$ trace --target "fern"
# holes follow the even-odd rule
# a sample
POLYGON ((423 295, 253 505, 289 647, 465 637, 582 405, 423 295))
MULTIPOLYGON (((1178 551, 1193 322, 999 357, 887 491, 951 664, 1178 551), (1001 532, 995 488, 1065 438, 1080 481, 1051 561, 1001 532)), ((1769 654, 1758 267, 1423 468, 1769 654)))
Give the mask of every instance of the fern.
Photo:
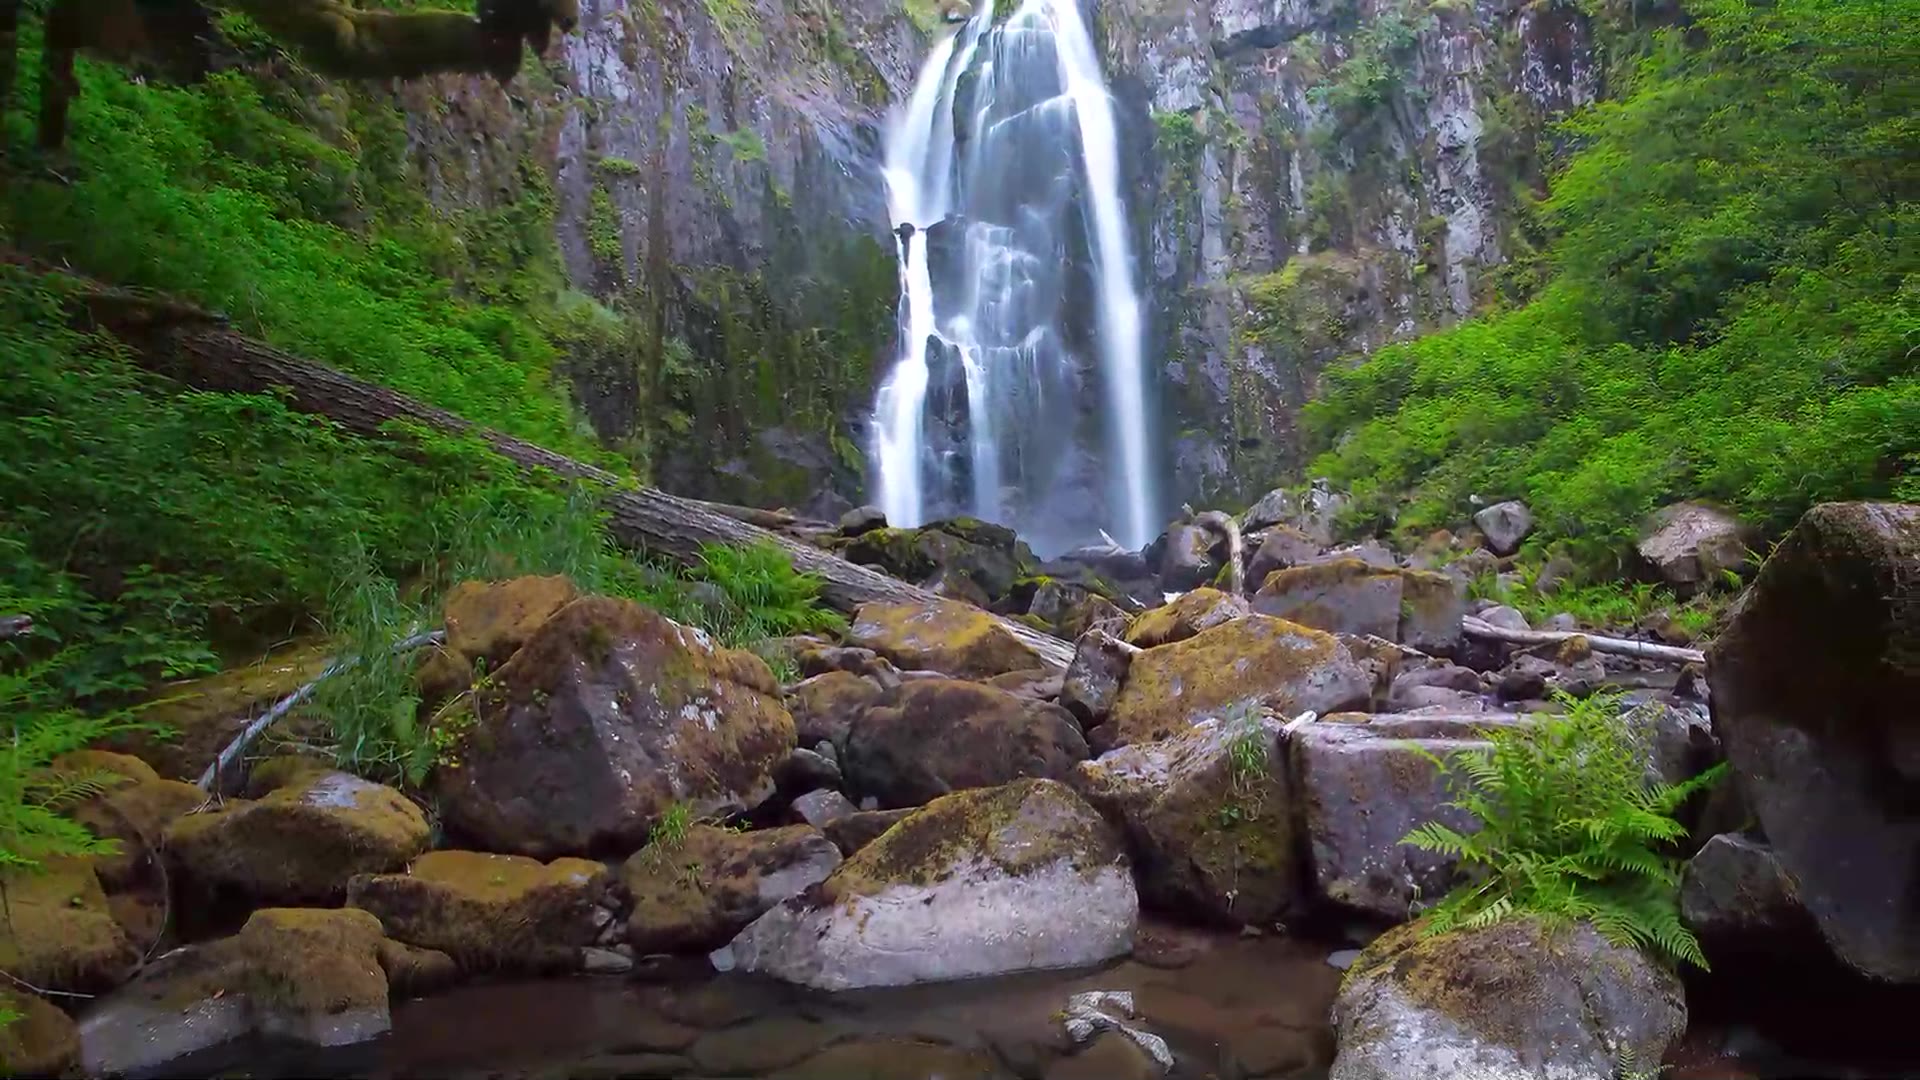
POLYGON ((1724 764, 1681 784, 1649 784, 1635 741, 1619 718, 1618 697, 1603 695, 1580 701, 1561 695, 1564 715, 1544 717, 1530 727, 1492 731, 1490 750, 1461 752, 1447 762, 1428 755, 1444 772, 1455 797, 1449 804, 1478 820, 1480 828, 1465 833, 1435 821, 1414 828, 1401 842, 1456 859, 1469 880, 1442 899, 1428 915, 1430 932, 1487 926, 1513 915, 1530 914, 1555 922, 1589 921, 1610 941, 1651 951, 1674 961, 1708 966, 1697 941, 1680 920, 1678 905, 1681 863, 1670 848, 1687 830, 1671 816, 1688 798, 1713 784, 1724 771, 1724 764))
POLYGON ((52 687, 70 654, 65 651, 32 663, 20 660, 17 654, 11 658, 0 654, 0 664, 12 658, 14 667, 0 669, 0 744, 0 880, 10 873, 41 871, 46 859, 113 852, 114 843, 98 838, 63 812, 100 794, 124 779, 118 775, 98 770, 71 770, 54 767, 56 759, 116 732, 138 727, 129 712, 90 717, 70 708, 50 705, 58 697, 52 687))
POLYGON ((845 630, 844 619, 818 603, 822 581, 818 576, 797 571, 786 554, 768 541, 740 547, 711 544, 702 546, 699 565, 689 572, 690 578, 716 586, 726 597, 725 611, 708 613, 707 622, 731 645, 807 632, 845 630))

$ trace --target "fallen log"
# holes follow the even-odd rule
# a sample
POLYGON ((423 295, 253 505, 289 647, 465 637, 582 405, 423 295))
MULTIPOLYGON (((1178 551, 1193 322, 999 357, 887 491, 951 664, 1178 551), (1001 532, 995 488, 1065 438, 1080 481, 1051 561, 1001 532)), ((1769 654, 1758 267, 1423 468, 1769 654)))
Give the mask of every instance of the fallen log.
POLYGON ((1593 651, 1679 664, 1703 664, 1707 661, 1704 652, 1695 649, 1603 636, 1581 632, 1521 630, 1498 627, 1471 616, 1463 619, 1463 630, 1470 637, 1523 645, 1558 644, 1577 637, 1586 639, 1593 651))
MULTIPOLYGON (((93 326, 107 329, 131 346, 135 361, 196 389, 248 393, 279 393, 291 408, 323 416, 355 434, 379 438, 385 425, 400 420, 445 433, 474 435, 520 466, 599 486, 611 537, 624 547, 689 565, 697 562, 702 544, 742 545, 766 541, 784 550, 797 569, 820 577, 824 601, 848 615, 871 602, 926 603, 941 599, 933 593, 850 562, 812 546, 716 511, 708 504, 640 486, 604 470, 511 437, 479 427, 455 415, 283 351, 227 328, 218 317, 199 312, 188 318, 144 304, 145 295, 90 284, 76 299, 93 326)), ((1073 657, 1072 644, 1019 622, 996 616, 1005 629, 1033 649, 1050 670, 1064 670, 1073 657)))

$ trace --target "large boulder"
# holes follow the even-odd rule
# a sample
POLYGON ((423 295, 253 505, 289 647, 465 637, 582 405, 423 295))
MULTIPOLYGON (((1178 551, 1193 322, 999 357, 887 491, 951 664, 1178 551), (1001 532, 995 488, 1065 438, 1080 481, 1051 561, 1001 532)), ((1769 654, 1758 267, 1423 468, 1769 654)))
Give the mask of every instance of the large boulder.
MULTIPOLYGON (((1324 545, 1316 542, 1298 529, 1287 526, 1276 526, 1260 536, 1247 562, 1246 579, 1256 584, 1263 582, 1274 571, 1308 564, 1320 560, 1325 550, 1324 545)), ((1249 543, 1253 543, 1253 537, 1248 537, 1249 543)))
POLYGON ((937 671, 957 678, 977 679, 1047 666, 1038 653, 988 613, 970 605, 943 600, 924 603, 869 603, 858 609, 847 638, 852 644, 870 649, 903 668, 937 671))
POLYGON ((570 580, 561 576, 519 578, 501 582, 466 581, 454 587, 443 608, 447 651, 469 670, 477 666, 491 672, 506 662, 547 620, 578 598, 578 591, 570 580))
POLYGON ((139 953, 113 915, 90 862, 84 858, 48 859, 40 872, 7 872, 0 880, 5 890, 4 917, 0 917, 0 970, 40 989, 74 993, 103 990, 124 981, 140 961, 139 953))
POLYGON ((1003 787, 959 792, 936 800, 862 848, 823 883, 775 907, 738 936, 727 949, 741 969, 827 990, 917 983, 1097 964, 1129 951, 1138 917, 1137 897, 1119 838, 1101 817, 1062 783, 1026 779, 1003 787))
POLYGON ((8 1076, 65 1076, 78 1061, 80 1053, 78 1030, 70 1017, 44 999, 9 987, 0 989, 0 1015, 11 1015, 15 1018, 0 1026, 0 1069, 8 1076))
POLYGON ((1839 958, 1870 976, 1909 984, 1920 978, 1920 828, 1920 653, 1920 505, 1853 503, 1821 505, 1808 512, 1770 557, 1708 654, 1715 726, 1744 796, 1824 937, 1839 958))
POLYGON ((179 818, 166 830, 167 855, 185 883, 206 896, 232 896, 258 906, 338 902, 354 874, 396 872, 428 847, 431 828, 419 807, 394 789, 328 768, 289 763, 291 767, 273 772, 278 783, 259 800, 228 799, 220 809, 179 818))
POLYGON ((1088 746, 1073 716, 1060 706, 1019 697, 985 685, 954 680, 928 680, 906 684, 857 717, 848 736, 845 763, 849 784, 856 796, 875 798, 883 808, 916 807, 938 796, 966 788, 993 787, 1026 777, 1065 778, 1088 754, 1088 746))
POLYGON ((1201 719, 1264 708, 1289 715, 1310 711, 1325 713, 1364 704, 1371 695, 1371 680, 1340 642, 1329 634, 1272 617, 1252 615, 1223 624, 1180 642, 1144 651, 1134 657, 1108 720, 1113 746, 1155 741, 1181 733, 1201 719))
POLYGON ((1034 560, 1031 552, 1009 528, 963 516, 913 529, 879 527, 863 531, 847 545, 842 555, 850 561, 878 568, 900 579, 921 584, 938 577, 965 578, 995 601, 1006 596, 1034 560))
POLYGON ((1220 530, 1182 521, 1171 526, 1166 534, 1158 565, 1158 580, 1160 591, 1170 593, 1183 592, 1208 585, 1218 577, 1231 555, 1231 545, 1227 536, 1220 530))
POLYGON ((545 623, 472 701, 473 719, 457 749, 459 765, 434 774, 440 807, 449 825, 491 850, 541 857, 639 848, 659 816, 676 803, 687 803, 697 817, 752 809, 774 792, 773 774, 795 744, 795 730, 768 665, 752 653, 718 647, 707 635, 629 601, 591 597, 573 602, 545 623))
POLYGON ((1342 558, 1273 572, 1262 583, 1253 600, 1253 610, 1330 632, 1381 637, 1430 653, 1449 654, 1459 647, 1468 602, 1464 582, 1443 574, 1375 566, 1357 558, 1342 558))
POLYGON ((1324 547, 1332 544, 1334 519, 1347 502, 1345 497, 1332 492, 1324 480, 1315 480, 1304 492, 1277 489, 1269 492, 1258 501, 1243 515, 1241 526, 1244 533, 1253 533, 1276 526, 1286 526, 1297 530, 1314 542, 1324 547))
POLYGON ((840 850, 817 829, 802 825, 742 833, 703 825, 689 828, 683 838, 658 838, 626 861, 621 877, 634 902, 627 928, 627 941, 642 953, 707 950, 722 946, 776 904, 827 878, 842 862, 840 850))
POLYGON ((1531 918, 1512 918, 1486 928, 1430 936, 1419 923, 1400 927, 1379 938, 1360 955, 1342 986, 1333 1010, 1339 1046, 1330 1080, 1503 1080, 1538 1076, 1558 1080, 1616 1080, 1622 1066, 1653 1071, 1685 1029, 1687 1013, 1681 983, 1671 971, 1636 949, 1612 944, 1588 923, 1556 927, 1531 918))
POLYGON ((1532 513, 1524 503, 1516 500, 1508 500, 1488 506, 1473 514, 1473 519, 1485 538, 1488 549, 1501 557, 1514 554, 1533 529, 1534 521, 1532 513))
POLYGON ((79 1021, 83 1067, 91 1076, 206 1075, 251 1064, 263 1039, 313 1050, 335 1050, 375 1040, 390 1029, 388 967, 395 967, 402 955, 383 935, 377 918, 358 910, 266 909, 255 912, 236 936, 172 951, 146 967, 135 981, 86 1010, 79 1021))
POLYGON ((567 857, 545 864, 526 857, 444 849, 420 856, 403 874, 361 875, 349 884, 347 903, 378 916, 388 935, 401 942, 446 953, 466 971, 562 972, 579 969, 579 949, 593 945, 604 923, 601 908, 611 877, 600 863, 567 857))
POLYGON ((844 671, 835 670, 810 677, 792 686, 786 694, 786 704, 794 721, 798 744, 809 748, 825 741, 843 749, 853 719, 884 695, 881 686, 871 678, 844 671))
POLYGON ((1084 728, 1093 728, 1105 722, 1117 697, 1133 659, 1141 650, 1118 639, 1105 631, 1096 629, 1089 631, 1077 641, 1075 655, 1063 677, 1059 704, 1068 710, 1084 728))
POLYGON ((1526 723, 1516 716, 1498 714, 1357 717, 1306 725, 1294 731, 1290 744, 1295 801, 1310 855, 1312 885, 1319 898, 1342 907, 1394 920, 1407 919, 1416 900, 1435 900, 1453 886, 1454 860, 1401 842, 1411 830, 1435 819, 1462 832, 1477 827, 1471 816, 1446 804, 1455 797, 1433 759, 1447 760, 1455 753, 1488 749, 1481 734, 1491 727, 1526 723))
POLYGON ((1636 551, 1658 577, 1682 593, 1715 586, 1725 572, 1742 570, 1751 560, 1751 547, 1759 538, 1730 512, 1707 503, 1685 502, 1659 509, 1643 523, 1636 551))
POLYGON ((1203 631, 1248 614, 1250 609, 1245 599, 1208 587, 1194 589, 1168 603, 1138 615, 1125 630, 1124 641, 1139 648, 1150 648, 1187 639, 1203 631))
POLYGON ((1027 614, 1045 623, 1059 636, 1072 640, 1094 627, 1117 630, 1126 627, 1127 617, 1110 599, 1085 586, 1049 578, 1037 585, 1027 608, 1027 614))
POLYGON ((1298 899, 1301 871, 1296 851, 1289 776, 1278 740, 1281 724, 1274 719, 1255 716, 1238 721, 1205 723, 1170 739, 1124 747, 1078 767, 1071 784, 1096 808, 1123 827, 1135 860, 1136 877, 1144 900, 1169 912, 1232 925, 1271 923, 1289 910, 1298 899))
POLYGON ((1797 896, 1795 886, 1764 839, 1729 832, 1712 837, 1688 863, 1681 888, 1681 914, 1687 925, 1697 934, 1710 954, 1722 952, 1769 952, 1814 936, 1809 915, 1797 896))

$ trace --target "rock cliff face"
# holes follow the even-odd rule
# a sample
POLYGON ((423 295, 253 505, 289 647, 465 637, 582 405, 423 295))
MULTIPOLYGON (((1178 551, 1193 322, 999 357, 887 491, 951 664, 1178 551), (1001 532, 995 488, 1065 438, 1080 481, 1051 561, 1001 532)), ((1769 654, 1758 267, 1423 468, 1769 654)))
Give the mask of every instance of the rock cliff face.
MULTIPOLYGON (((864 487, 864 415, 893 351, 897 279, 879 166, 884 116, 907 93, 937 21, 930 0, 585 0, 580 28, 512 86, 449 78, 407 88, 412 150, 438 201, 500 207, 502 229, 534 228, 550 217, 564 274, 599 333, 581 333, 567 372, 596 431, 618 446, 644 432, 657 479, 673 489, 739 501, 798 504, 826 486, 857 499, 864 487)), ((1158 362, 1175 499, 1236 501, 1265 490, 1302 462, 1295 418, 1326 363, 1467 315, 1528 264, 1523 207, 1542 190, 1536 147, 1544 123, 1601 92, 1587 16, 1558 0, 1100 0, 1094 15, 1122 119, 1143 275, 1154 309, 1148 357, 1158 362)))

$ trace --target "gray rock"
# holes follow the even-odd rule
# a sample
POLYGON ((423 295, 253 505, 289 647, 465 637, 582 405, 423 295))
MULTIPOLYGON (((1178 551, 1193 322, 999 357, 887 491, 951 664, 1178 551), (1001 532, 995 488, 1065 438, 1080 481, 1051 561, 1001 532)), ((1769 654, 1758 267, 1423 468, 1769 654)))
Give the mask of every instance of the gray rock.
POLYGON ((1579 624, 1575 617, 1569 613, 1562 612, 1551 616, 1544 625, 1543 629, 1556 632, 1573 632, 1579 630, 1579 624))
POLYGON ((1346 504, 1346 498, 1331 491, 1324 480, 1315 480, 1305 492, 1296 493, 1285 489, 1274 489, 1259 500, 1242 517, 1243 534, 1283 525, 1293 528, 1323 547, 1332 544, 1333 518, 1346 504))
POLYGON ((1920 824, 1913 813, 1920 800, 1920 668, 1914 657, 1920 629, 1920 505, 1852 503, 1821 505, 1808 512, 1767 561, 1709 652, 1708 674, 1714 706, 1714 724, 1743 794, 1834 954, 1865 974, 1888 981, 1920 983, 1920 824))
POLYGON ((811 791, 793 800, 791 806, 792 814, 801 821, 818 829, 825 830, 834 823, 858 812, 852 803, 838 790, 826 789, 811 791))
POLYGON ((1624 1061, 1654 1069, 1685 1029, 1687 1012, 1679 978, 1637 949, 1612 945, 1587 923, 1552 929, 1535 919, 1515 918, 1484 929, 1428 936, 1413 926, 1390 932, 1365 950, 1344 981, 1334 1007, 1339 1049, 1329 1080, 1615 1080, 1624 1061))
POLYGON ((1709 947, 1720 945, 1751 948, 1764 947, 1770 938, 1779 944, 1811 929, 1810 919, 1790 879, 1765 841, 1740 834, 1720 834, 1709 840, 1687 865, 1681 893, 1681 916, 1709 947))
POLYGON ((1169 527, 1159 563, 1158 579, 1161 592, 1178 593, 1209 585, 1219 576, 1228 555, 1228 545, 1224 534, 1189 522, 1169 527))
POLYGON ((1488 548, 1497 555, 1506 556, 1515 553, 1533 529, 1533 517, 1526 505, 1516 499, 1488 506, 1474 514, 1474 521, 1486 537, 1488 548))
POLYGON ((621 868, 621 879, 634 903, 627 922, 627 941, 643 953, 699 951, 718 947, 776 904, 822 881, 842 863, 840 852, 821 832, 804 824, 743 832, 696 824, 677 841, 662 838, 631 856, 621 868))
POLYGON ((827 990, 900 985, 1096 964, 1129 951, 1138 917, 1138 901, 1119 839, 1099 816, 1066 786, 1051 781, 1028 780, 998 788, 958 792, 931 803, 852 856, 818 888, 778 905, 741 933, 729 947, 739 969, 827 990))
POLYGON ((1503 605, 1495 605, 1482 610, 1478 616, 1482 621, 1498 628, 1523 631, 1532 629, 1525 616, 1516 609, 1503 605))
POLYGON ((1488 748, 1481 734, 1490 727, 1524 724, 1528 721, 1510 714, 1470 714, 1466 715, 1376 716, 1363 723, 1319 722, 1295 730, 1290 743, 1294 793, 1311 860, 1311 882, 1318 897, 1345 908, 1397 920, 1409 918, 1417 901, 1435 901, 1452 887, 1454 864, 1449 858, 1401 843, 1409 831, 1434 819, 1462 831, 1476 827, 1473 818, 1446 804, 1456 797, 1426 754, 1445 759, 1454 753, 1488 748))
POLYGON ((1460 648, 1468 600, 1464 584, 1448 575, 1376 565, 1348 557, 1270 573, 1253 598, 1254 611, 1331 632, 1390 639, 1431 654, 1451 654, 1460 648))
POLYGON ((865 505, 848 511, 840 516, 838 523, 839 531, 843 536, 858 536, 876 529, 886 528, 888 523, 884 511, 875 506, 865 505))
POLYGON ((1451 703, 1459 700, 1461 696, 1474 696, 1485 693, 1487 688, 1484 676, 1470 669, 1445 663, 1430 663, 1403 669, 1393 680, 1387 696, 1387 709, 1393 713, 1429 705, 1451 703))
POLYGON ((845 856, 851 856, 916 811, 912 808, 895 810, 860 809, 851 814, 838 818, 823 828, 827 836, 845 856))
POLYGON ((1065 674, 1059 701, 1086 730, 1104 722, 1118 696, 1132 660, 1141 651, 1105 631, 1091 629, 1077 641, 1075 655, 1065 674))
POLYGON ((1697 589, 1715 587, 1724 571, 1738 571, 1750 561, 1750 545, 1758 539, 1731 513, 1706 503, 1684 502, 1660 509, 1644 523, 1636 551, 1662 580, 1684 593, 1697 589))
POLYGON ((1355 559, 1371 566, 1390 569, 1399 566, 1399 561, 1393 552, 1378 540, 1367 540, 1360 543, 1332 549, 1323 553, 1311 562, 1324 562, 1342 559, 1355 559))
POLYGON ((1257 589, 1272 572, 1320 560, 1325 552, 1324 547, 1296 528, 1282 525, 1273 527, 1257 539, 1248 536, 1247 541, 1252 553, 1248 560, 1246 579, 1250 588, 1257 589))
POLYGON ((782 792, 808 792, 823 788, 834 789, 841 787, 843 782, 842 771, 837 763, 812 750, 797 747, 789 753, 787 760, 777 774, 777 785, 782 792))
POLYGON ((1090 753, 1081 729, 1069 712, 1057 705, 1019 697, 983 684, 945 679, 907 683, 858 715, 848 733, 845 760, 849 787, 858 794, 875 796, 883 807, 916 807, 942 794, 964 788, 992 787, 1025 777, 1066 778, 1090 753))
POLYGON ((580 950, 579 969, 582 973, 590 975, 617 975, 629 973, 634 967, 633 957, 611 948, 587 947, 580 950))

